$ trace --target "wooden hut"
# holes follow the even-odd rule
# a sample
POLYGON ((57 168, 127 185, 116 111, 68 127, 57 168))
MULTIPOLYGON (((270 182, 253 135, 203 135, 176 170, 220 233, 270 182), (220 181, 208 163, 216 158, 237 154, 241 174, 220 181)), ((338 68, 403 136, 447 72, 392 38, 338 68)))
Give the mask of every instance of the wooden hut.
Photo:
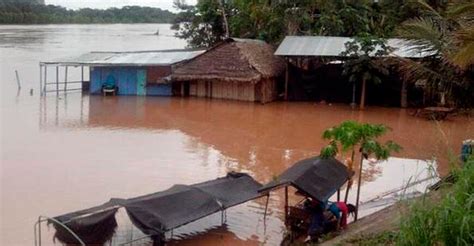
POLYGON ((233 39, 229 38, 213 47, 206 52, 186 62, 180 66, 173 72, 172 76, 175 86, 179 87, 181 96, 191 96, 237 100, 266 103, 275 100, 277 96, 277 78, 281 75, 285 68, 285 63, 283 59, 273 55, 274 51, 273 47, 263 41, 244 39, 233 39))

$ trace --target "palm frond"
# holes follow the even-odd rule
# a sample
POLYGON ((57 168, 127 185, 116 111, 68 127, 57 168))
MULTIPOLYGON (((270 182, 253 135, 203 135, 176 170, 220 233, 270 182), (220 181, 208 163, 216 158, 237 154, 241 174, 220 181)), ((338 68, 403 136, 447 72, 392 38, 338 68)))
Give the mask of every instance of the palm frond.
POLYGON ((474 26, 469 28, 464 28, 458 31, 454 35, 454 39, 457 47, 452 53, 450 57, 453 64, 457 65, 463 69, 467 68, 469 66, 474 64, 474 26))
POLYGON ((445 47, 446 41, 444 38, 444 31, 439 28, 436 23, 432 18, 414 18, 403 23, 401 27, 398 30, 398 34, 403 38, 407 39, 417 50, 421 52, 440 53, 443 49, 445 47))
POLYGON ((400 62, 398 68, 398 69, 403 76, 406 81, 411 81, 415 82, 419 80, 438 81, 442 80, 443 76, 436 71, 431 69, 423 64, 419 62, 414 61, 410 59, 403 58, 399 58, 400 62))
POLYGON ((441 17, 441 14, 437 11, 428 3, 424 0, 414 0, 416 1, 412 1, 412 3, 421 8, 419 9, 426 14, 424 15, 429 15, 441 17))
POLYGON ((463 3, 451 3, 447 11, 447 15, 449 18, 457 20, 462 19, 466 19, 469 21, 473 21, 474 19, 474 2, 467 2, 463 3))

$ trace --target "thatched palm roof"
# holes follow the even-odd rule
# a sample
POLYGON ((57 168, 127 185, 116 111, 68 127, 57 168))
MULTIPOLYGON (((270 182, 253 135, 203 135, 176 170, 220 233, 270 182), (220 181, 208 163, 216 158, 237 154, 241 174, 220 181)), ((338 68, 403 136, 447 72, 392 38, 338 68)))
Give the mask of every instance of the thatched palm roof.
POLYGON ((273 55, 274 51, 272 46, 260 40, 240 39, 227 39, 208 50, 208 51, 181 65, 173 72, 172 79, 177 81, 200 80, 221 80, 228 81, 257 82, 263 78, 278 77, 284 70, 285 64, 283 59, 273 55))

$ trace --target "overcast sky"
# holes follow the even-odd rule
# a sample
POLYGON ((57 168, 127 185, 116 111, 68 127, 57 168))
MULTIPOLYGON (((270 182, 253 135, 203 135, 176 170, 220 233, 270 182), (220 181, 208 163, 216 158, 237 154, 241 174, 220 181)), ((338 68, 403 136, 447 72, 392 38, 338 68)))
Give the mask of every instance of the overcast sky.
MULTIPOLYGON (((50 4, 59 5, 68 8, 72 9, 87 8, 85 7, 93 8, 97 8, 104 9, 112 7, 118 7, 118 8, 129 5, 136 5, 143 6, 158 7, 163 9, 167 9, 171 11, 175 11, 173 8, 173 0, 45 0, 46 4, 50 4)), ((196 0, 187 0, 187 4, 195 4, 196 0)))

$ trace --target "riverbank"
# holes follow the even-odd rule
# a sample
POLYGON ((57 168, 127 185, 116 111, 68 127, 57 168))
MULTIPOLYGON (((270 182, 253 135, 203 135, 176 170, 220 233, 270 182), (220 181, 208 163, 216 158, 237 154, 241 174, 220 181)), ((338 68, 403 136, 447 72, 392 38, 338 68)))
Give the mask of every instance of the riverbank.
POLYGON ((380 211, 365 217, 354 223, 341 235, 324 242, 320 245, 431 245, 472 245, 474 241, 474 231, 472 227, 474 223, 474 206, 472 202, 474 198, 474 159, 471 158, 465 165, 464 169, 454 172, 455 185, 444 184, 442 188, 436 191, 430 192, 423 196, 405 201, 399 202, 380 211))

